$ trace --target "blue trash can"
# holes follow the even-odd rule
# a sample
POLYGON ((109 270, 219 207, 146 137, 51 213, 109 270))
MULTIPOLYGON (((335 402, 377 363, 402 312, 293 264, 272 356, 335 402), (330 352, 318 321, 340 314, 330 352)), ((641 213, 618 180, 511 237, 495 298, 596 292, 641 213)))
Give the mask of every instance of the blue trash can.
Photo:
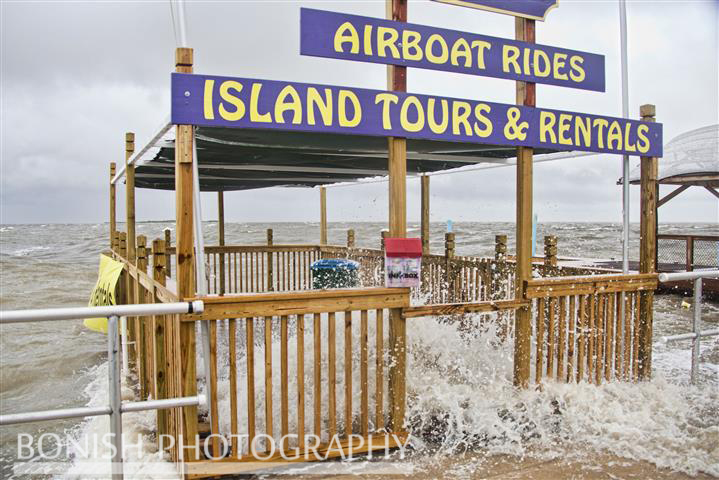
POLYGON ((359 264, 354 261, 346 259, 321 259, 312 263, 310 267, 312 274, 312 283, 313 289, 346 288, 359 287, 359 264))

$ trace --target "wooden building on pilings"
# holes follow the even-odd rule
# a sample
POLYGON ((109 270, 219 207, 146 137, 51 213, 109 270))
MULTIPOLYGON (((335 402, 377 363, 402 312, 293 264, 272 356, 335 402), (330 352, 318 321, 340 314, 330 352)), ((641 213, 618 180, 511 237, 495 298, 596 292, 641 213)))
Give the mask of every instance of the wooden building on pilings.
MULTIPOLYGON (((140 396, 158 398, 197 395, 199 370, 206 372, 209 413, 206 424, 193 406, 157 412, 157 433, 178 439, 168 450, 189 478, 249 472, 265 462, 285 462, 277 453, 267 452, 267 438, 294 434, 300 460, 315 460, 318 453, 328 458, 395 446, 405 440, 407 330, 415 317, 459 315, 464 313, 493 314, 490 321, 506 322, 508 339, 514 346, 514 382, 517 388, 530 388, 548 379, 565 382, 639 381, 650 377, 654 289, 657 285, 655 244, 657 157, 641 158, 641 273, 626 275, 556 268, 556 248, 549 242, 544 263, 531 263, 532 178, 533 148, 417 142, 397 137, 381 140, 350 136, 264 132, 168 125, 136 152, 134 134, 126 134, 125 164, 118 170, 111 164, 110 203, 110 236, 112 255, 126 265, 119 299, 131 303, 202 299, 206 305, 203 313, 134 319, 130 321, 131 363, 138 376, 140 396), (310 263, 318 258, 347 257, 359 261, 364 272, 382 271, 383 250, 356 248, 351 233, 346 246, 327 245, 325 184, 381 174, 389 175, 389 236, 406 237, 406 172, 426 172, 507 157, 517 157, 517 247, 511 260, 507 255, 506 238, 498 235, 495 258, 456 257, 452 235, 447 236, 445 255, 433 255, 424 250, 422 288, 429 302, 412 306, 409 289, 383 287, 377 275, 365 274, 361 289, 311 290, 310 263), (318 244, 281 245, 268 233, 267 245, 226 245, 224 237, 224 191, 275 186, 320 186, 322 221, 318 244), (176 200, 176 237, 173 246, 168 238, 149 239, 135 234, 135 188, 175 189, 176 200), (197 232, 198 190, 219 192, 219 245, 205 246, 197 232), (116 184, 125 177, 127 231, 117 231, 115 204, 116 184), (229 410, 220 410, 217 393, 221 382, 229 384, 229 410), (255 358, 257 330, 263 333, 264 359, 255 358), (272 356, 273 333, 279 329, 280 358, 272 356), (209 452, 195 448, 201 436, 209 435, 209 452), (241 384, 237 359, 245 358, 246 380, 241 384), (292 341, 296 355, 295 371, 290 371, 289 352, 292 341), (303 443, 309 433, 321 438, 320 446, 303 443), (218 377, 219 362, 230 367, 227 379, 218 377), (204 365, 196 365, 196 348, 203 348, 204 365), (352 384, 352 370, 360 369, 360 385, 352 384), (338 321, 344 357, 337 354, 338 321), (220 431, 220 418, 229 418, 229 431, 220 431), (237 440, 237 435, 248 435, 254 448, 237 440), (256 385, 256 371, 263 371, 264 385, 256 385), (353 392, 360 392, 360 405, 352 404, 353 392), (359 322, 360 336, 354 335, 353 322, 359 322), (229 438, 229 450, 222 450, 223 438, 229 438), (337 378, 337 365, 341 365, 344 379, 337 378), (174 129, 174 143, 164 139, 174 129), (279 376, 279 392, 272 387, 279 376), (157 145, 160 151, 145 157, 157 145), (202 325, 199 339, 195 326, 202 325)), ((429 179, 423 177, 422 232, 424 245, 428 245, 429 179)), ((193 51, 187 47, 176 51, 177 72, 192 73, 193 51)), ((517 104, 535 105, 534 84, 517 83, 517 104)), ((403 67, 389 67, 389 89, 405 91, 405 75, 403 67)), ((533 21, 518 19, 518 38, 533 40, 533 21)), ((641 106, 641 121, 654 121, 654 106, 641 106)))

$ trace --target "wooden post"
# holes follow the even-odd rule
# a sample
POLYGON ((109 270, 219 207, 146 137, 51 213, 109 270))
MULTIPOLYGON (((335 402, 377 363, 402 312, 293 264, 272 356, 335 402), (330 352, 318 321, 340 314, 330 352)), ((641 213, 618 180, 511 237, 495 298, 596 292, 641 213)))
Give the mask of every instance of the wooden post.
POLYGON ((686 243, 686 264, 685 271, 693 271, 694 247, 694 236, 688 236, 685 241, 686 243))
POLYGON ((119 233, 116 229, 113 233, 112 244, 112 250, 117 253, 119 253, 119 246, 120 242, 119 241, 120 237, 119 233))
MULTIPOLYGON (((223 191, 218 191, 218 242, 219 246, 225 246, 225 228, 224 205, 224 198, 223 191)), ((219 279, 220 283, 218 292, 221 296, 225 294, 225 255, 221 252, 219 255, 219 279)))
POLYGON ((165 269, 166 275, 169 279, 171 276, 171 255, 169 250, 171 246, 171 228, 165 228, 164 230, 165 252, 166 260, 165 265, 165 269))
POLYGON ((557 267, 557 237, 553 235, 545 235, 544 240, 544 265, 547 267, 557 267))
MULTIPOLYGON (((164 399, 168 398, 167 381, 165 338, 166 323, 170 317, 164 316, 156 316, 154 323, 154 374, 155 390, 157 399, 164 399)), ((152 252, 153 266, 152 271, 153 279, 161 285, 165 285, 166 279, 166 268, 165 243, 163 239, 154 239, 152 245, 152 252)), ((157 411, 157 433, 161 435, 169 433, 168 426, 169 412, 165 409, 161 409, 157 411)), ((156 297, 152 299, 154 303, 160 303, 156 297)))
MULTIPOLYGON (((656 215, 657 191, 658 161, 657 157, 641 157, 640 175, 641 195, 640 234, 640 273, 656 273, 656 237, 657 219, 656 215)), ((641 291, 640 297, 639 341, 638 356, 638 375, 640 380, 648 380, 651 376, 652 334, 653 320, 653 291, 641 291)), ((641 105, 640 110, 641 120, 645 122, 655 122, 655 105, 641 105)))
MULTIPOLYGON (((531 279, 532 198, 533 149, 525 147, 517 147, 516 198, 516 279, 515 296, 517 300, 525 298, 526 290, 525 282, 531 279)), ((530 338, 531 334, 531 321, 532 315, 531 306, 517 309, 515 317, 515 335, 513 381, 515 386, 526 389, 529 385, 531 350, 530 338)), ((536 87, 535 83, 516 82, 516 98, 517 104, 532 107, 536 106, 536 87)), ((516 17, 515 21, 516 39, 530 43, 535 43, 535 21, 516 17)))
POLYGON ((127 239, 127 259, 133 264, 135 264, 136 258, 136 248, 135 243, 136 239, 135 228, 135 167, 128 162, 134 151, 134 133, 128 131, 125 136, 126 193, 127 239))
MULTIPOLYGON (((152 394, 150 386, 151 373, 149 365, 152 360, 148 339, 147 330, 147 317, 136 317, 133 319, 137 333, 136 342, 136 346, 138 350, 138 366, 140 393, 142 400, 146 399, 152 394)), ((134 283, 134 294, 135 302, 139 304, 145 303, 144 292, 144 288, 141 283, 139 272, 147 273, 146 237, 143 235, 138 235, 136 241, 136 263, 138 275, 134 283)))
POLYGON ((348 229, 347 232, 347 247, 350 248, 354 248, 355 246, 355 231, 352 229, 348 229))
POLYGON ((430 177, 424 174, 421 178, 421 231, 422 253, 423 256, 430 254, 430 223, 429 219, 430 207, 430 177))
MULTIPOLYGON (((390 427, 391 431, 398 432, 404 430, 404 425, 406 394, 406 324, 401 314, 401 309, 391 309, 389 325, 389 345, 392 361, 389 369, 390 427)), ((406 176, 407 164, 406 139, 402 138, 388 137, 389 207, 389 236, 395 238, 401 238, 406 237, 406 176)), ((406 92, 406 67, 396 66, 387 66, 388 90, 406 92)), ((386 19, 402 22, 407 22, 407 0, 386 0, 386 19)))
MULTIPOLYGON (((195 296, 194 249, 193 228, 193 148, 194 134, 192 125, 177 125, 175 151, 176 235, 177 295, 181 301, 195 296)), ((181 392, 183 396, 193 396, 197 395, 195 353, 196 349, 195 326, 194 322, 180 322, 179 328, 180 336, 180 346, 181 392)), ((196 406, 183 407, 182 430, 185 461, 198 460, 194 447, 198 441, 198 419, 196 406)), ((176 53, 176 71, 180 73, 192 73, 193 57, 193 50, 189 48, 177 48, 176 53)))
POLYGON ((116 173, 116 163, 111 161, 110 166, 110 211, 109 226, 110 244, 112 250, 113 246, 114 234, 116 230, 116 187, 112 180, 116 173))
POLYGON ((445 232, 445 249, 444 253, 445 257, 445 274, 444 283, 447 294, 447 302, 459 301, 457 298, 457 285, 455 279, 453 259, 455 255, 455 234, 452 232, 445 232))
POLYGON ((506 299, 507 283, 505 280, 507 277, 507 265, 506 261, 507 251, 507 235, 495 235, 495 268, 491 273, 491 284, 487 293, 486 293, 490 300, 506 299))
POLYGON ((320 245, 327 245, 327 221, 326 198, 326 187, 319 187, 320 193, 320 245))
POLYGON ((127 256, 127 243, 126 239, 127 235, 126 232, 119 232, 119 254, 124 258, 128 257, 127 256))
MULTIPOLYGON (((268 250, 267 277, 268 275, 268 291, 274 291, 274 252, 268 250)), ((273 243, 273 229, 267 229, 266 235, 267 237, 267 245, 272 247, 273 243)))

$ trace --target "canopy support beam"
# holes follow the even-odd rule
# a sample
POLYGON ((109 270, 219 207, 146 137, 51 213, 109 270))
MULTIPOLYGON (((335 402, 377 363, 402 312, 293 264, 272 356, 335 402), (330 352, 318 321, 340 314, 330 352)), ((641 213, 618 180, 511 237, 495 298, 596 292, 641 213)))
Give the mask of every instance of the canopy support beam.
POLYGON ((705 186, 706 189, 716 197, 719 198, 719 192, 717 192, 717 190, 712 187, 708 186, 705 186))
POLYGON ((684 185, 677 188, 659 200, 656 207, 660 207, 674 198, 686 190, 691 186, 689 185, 684 185))

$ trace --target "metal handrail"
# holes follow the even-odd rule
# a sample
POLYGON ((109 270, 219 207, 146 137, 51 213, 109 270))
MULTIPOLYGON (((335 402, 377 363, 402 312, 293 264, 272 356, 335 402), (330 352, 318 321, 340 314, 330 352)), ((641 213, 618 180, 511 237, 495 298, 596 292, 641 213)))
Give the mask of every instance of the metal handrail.
POLYGON ((107 406, 71 408, 0 415, 0 426, 62 419, 109 415, 110 423, 111 442, 114 447, 111 460, 112 476, 113 480, 121 480, 123 476, 122 416, 123 412, 131 412, 201 405, 206 403, 203 395, 165 399, 134 402, 122 402, 121 393, 121 369, 118 320, 120 316, 140 316, 203 313, 204 303, 199 300, 194 301, 160 304, 128 305, 97 307, 65 308, 7 311, 0 312, 0 324, 54 321, 83 318, 108 317, 108 363, 109 401, 107 406))
POLYGON ((664 273, 658 274, 659 281, 663 282, 684 281, 689 280, 694 282, 694 292, 693 319, 692 323, 693 329, 692 333, 665 336, 660 339, 665 343, 670 341, 689 340, 693 340, 692 353, 692 362, 690 376, 691 383, 695 383, 699 364, 700 343, 701 337, 706 337, 719 335, 719 329, 712 329, 701 331, 699 325, 701 317, 702 299, 702 278, 719 278, 719 269, 716 270, 699 270, 688 272, 664 273))

